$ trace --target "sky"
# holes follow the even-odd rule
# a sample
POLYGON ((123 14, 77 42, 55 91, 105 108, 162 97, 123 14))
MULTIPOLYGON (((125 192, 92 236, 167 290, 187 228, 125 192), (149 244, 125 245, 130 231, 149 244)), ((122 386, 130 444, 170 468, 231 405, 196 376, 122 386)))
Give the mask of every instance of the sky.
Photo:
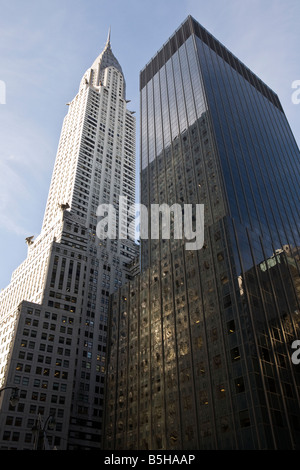
MULTIPOLYGON (((137 136, 139 136, 139 73, 186 18, 190 14, 207 29, 278 94, 297 142, 300 146, 300 105, 292 100, 293 92, 292 84, 300 78, 299 18, 300 12, 300 0, 105 0, 12 0, 8 1, 0 0, 0 289, 7 287, 13 271, 26 257, 27 249, 25 238, 32 235, 37 236, 40 232, 63 119, 67 112, 67 104, 77 93, 80 81, 84 73, 103 50, 110 26, 112 50, 122 67, 126 82, 126 96, 131 100, 129 108, 137 113, 137 136)), ((137 160, 139 160, 139 141, 137 141, 137 160)))

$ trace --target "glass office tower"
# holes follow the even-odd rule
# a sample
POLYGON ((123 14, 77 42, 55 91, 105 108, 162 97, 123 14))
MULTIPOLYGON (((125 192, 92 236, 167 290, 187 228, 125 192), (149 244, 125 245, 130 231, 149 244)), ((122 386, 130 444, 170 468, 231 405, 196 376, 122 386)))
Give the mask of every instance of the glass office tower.
POLYGON ((300 449, 299 366, 291 361, 293 341, 299 338, 299 226, 299 151, 277 95, 195 20, 190 15, 140 73, 141 111, 141 201, 150 210, 152 204, 204 204, 205 214, 204 246, 198 250, 186 250, 185 239, 141 239, 141 273, 112 297, 107 389, 106 449, 300 449))

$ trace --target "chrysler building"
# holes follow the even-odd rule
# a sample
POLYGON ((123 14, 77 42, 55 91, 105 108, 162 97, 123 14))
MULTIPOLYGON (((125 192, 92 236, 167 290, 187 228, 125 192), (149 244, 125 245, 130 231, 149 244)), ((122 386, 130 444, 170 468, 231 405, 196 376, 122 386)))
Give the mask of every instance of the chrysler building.
POLYGON ((106 348, 109 298, 130 276, 130 263, 137 256, 136 244, 128 237, 111 239, 97 236, 97 207, 104 204, 114 205, 118 215, 117 224, 126 224, 118 214, 119 197, 131 204, 135 203, 135 113, 127 109, 126 86, 121 66, 111 50, 110 32, 104 50, 82 77, 77 95, 67 104, 68 109, 62 128, 41 233, 36 239, 30 235, 25 239, 29 249, 26 259, 12 274, 11 283, 0 293, 0 389, 7 388, 0 395, 0 449, 15 449, 52 448, 73 450, 100 448, 103 409, 106 348), (19 403, 12 409, 10 402, 11 389, 18 388, 19 403), (48 430, 49 421, 55 422, 55 430, 48 430), (44 428, 47 434, 40 435, 44 428))

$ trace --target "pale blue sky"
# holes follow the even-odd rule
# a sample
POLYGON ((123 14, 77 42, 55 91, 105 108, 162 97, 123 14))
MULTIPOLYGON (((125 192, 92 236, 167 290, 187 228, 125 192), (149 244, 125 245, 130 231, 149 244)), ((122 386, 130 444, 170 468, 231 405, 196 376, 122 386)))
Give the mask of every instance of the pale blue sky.
MULTIPOLYGON (((300 106, 292 103, 292 82, 300 79, 299 23, 300 9, 300 0, 103 0, 13 0, 7 1, 0 0, 0 79, 6 83, 6 104, 0 104, 0 289, 8 284, 12 272, 26 257, 25 237, 39 234, 42 221, 63 118, 67 111, 66 103, 75 96, 83 74, 104 47, 110 25, 112 48, 123 69, 127 86, 127 98, 131 100, 131 109, 139 112, 139 72, 190 13, 278 94, 298 143, 300 143, 300 106)), ((137 142, 137 160, 139 157, 139 142, 137 142)))

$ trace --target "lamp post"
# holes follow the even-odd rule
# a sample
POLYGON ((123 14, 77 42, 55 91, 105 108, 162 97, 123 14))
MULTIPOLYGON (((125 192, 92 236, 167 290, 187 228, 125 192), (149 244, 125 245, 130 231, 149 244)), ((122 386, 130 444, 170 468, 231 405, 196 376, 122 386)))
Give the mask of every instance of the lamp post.
POLYGON ((53 430, 55 427, 55 421, 53 416, 49 415, 45 422, 46 423, 43 423, 41 415, 39 414, 35 424, 32 430, 35 435, 34 448, 34 450, 50 450, 46 432, 49 428, 49 430, 53 430))
POLYGON ((11 406, 15 407, 19 401, 19 389, 18 387, 14 387, 8 386, 9 387, 5 387, 1 389, 0 390, 0 394, 1 396, 1 392, 5 390, 10 389, 12 390, 10 398, 10 402, 11 406))

